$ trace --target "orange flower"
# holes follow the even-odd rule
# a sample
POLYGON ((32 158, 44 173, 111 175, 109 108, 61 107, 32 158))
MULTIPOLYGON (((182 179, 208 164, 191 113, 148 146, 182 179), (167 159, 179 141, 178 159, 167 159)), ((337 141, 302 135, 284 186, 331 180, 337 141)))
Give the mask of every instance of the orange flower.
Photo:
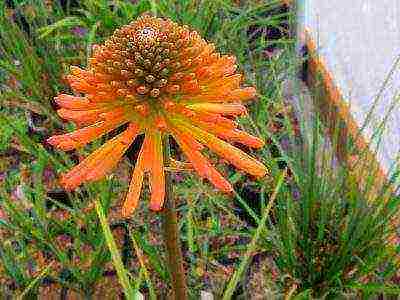
POLYGON ((236 123, 225 116, 237 116, 247 112, 241 101, 255 98, 256 92, 253 87, 240 88, 242 76, 236 73, 235 57, 217 54, 213 45, 206 42, 195 31, 191 31, 185 26, 179 26, 172 21, 143 15, 137 20, 118 30, 102 46, 93 46, 93 55, 89 60, 89 67, 85 70, 72 66, 68 80, 72 88, 79 96, 62 94, 55 98, 60 108, 58 112, 61 117, 74 123, 80 128, 70 133, 49 138, 49 143, 64 151, 81 147, 118 127, 128 126, 123 132, 107 142, 62 177, 62 185, 69 190, 74 189, 83 182, 97 180, 103 177, 114 168, 125 152, 139 134, 146 135, 138 157, 123 210, 123 215, 130 215, 138 204, 144 176, 148 173, 151 191, 150 208, 155 211, 162 209, 165 193, 165 182, 162 144, 163 136, 170 133, 177 142, 185 155, 199 175, 206 178, 219 189, 228 193, 232 191, 231 185, 211 164, 201 153, 204 145, 236 166, 252 175, 261 177, 266 174, 265 166, 245 153, 226 142, 237 142, 256 148, 264 146, 263 141, 238 129, 236 123))

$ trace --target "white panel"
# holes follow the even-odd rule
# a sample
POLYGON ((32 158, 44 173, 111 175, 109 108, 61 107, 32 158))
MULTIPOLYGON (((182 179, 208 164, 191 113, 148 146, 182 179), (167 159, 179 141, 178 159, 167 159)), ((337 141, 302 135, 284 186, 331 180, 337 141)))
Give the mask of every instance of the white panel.
MULTIPOLYGON (((396 60, 400 55, 400 0, 305 0, 300 5, 300 14, 304 25, 311 29, 312 36, 318 45, 320 54, 324 59, 337 84, 350 104, 353 115, 360 126, 364 123, 367 112, 371 110, 375 97, 396 60)), ((400 103, 392 113, 390 120, 382 140, 378 158, 385 170, 389 170, 400 150, 400 103)), ((366 136, 370 137, 373 131, 387 113, 396 96, 400 91, 400 63, 399 63, 379 103, 373 116, 373 122, 367 127, 366 136)))

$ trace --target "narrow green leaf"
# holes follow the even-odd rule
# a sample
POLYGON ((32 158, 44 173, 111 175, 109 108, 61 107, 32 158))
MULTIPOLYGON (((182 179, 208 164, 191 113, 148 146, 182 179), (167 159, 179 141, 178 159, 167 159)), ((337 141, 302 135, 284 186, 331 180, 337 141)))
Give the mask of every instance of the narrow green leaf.
POLYGON ((121 256, 116 245, 116 243, 113 236, 107 220, 100 202, 98 199, 95 202, 96 211, 99 218, 105 239, 108 247, 111 254, 112 260, 118 276, 119 281, 123 289, 125 295, 128 300, 138 300, 140 299, 137 294, 133 289, 129 281, 128 272, 125 268, 122 261, 121 256))

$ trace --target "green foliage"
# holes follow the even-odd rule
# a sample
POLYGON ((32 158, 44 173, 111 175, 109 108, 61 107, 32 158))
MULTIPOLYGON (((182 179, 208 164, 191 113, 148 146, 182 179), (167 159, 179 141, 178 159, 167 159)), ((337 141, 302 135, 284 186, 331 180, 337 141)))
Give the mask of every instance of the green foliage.
POLYGON ((239 119, 240 126, 267 141, 268 146, 253 154, 270 168, 270 177, 256 181, 225 167, 221 170, 235 186, 235 197, 229 198, 213 190, 210 185, 189 174, 173 174, 178 184, 173 186, 179 205, 181 239, 185 250, 189 285, 193 297, 198 298, 201 290, 210 290, 217 296, 252 298, 252 291, 248 288, 252 257, 264 255, 264 262, 269 265, 268 256, 274 261, 265 277, 270 277, 274 270, 279 274, 260 289, 276 291, 277 299, 290 294, 295 299, 307 299, 318 296, 332 297, 349 292, 368 297, 382 293, 395 294, 399 291, 388 280, 396 269, 393 260, 397 250, 386 242, 393 229, 389 221, 398 207, 398 199, 391 197, 385 202, 381 196, 371 202, 367 202, 352 173, 342 166, 330 167, 334 156, 328 156, 321 138, 325 129, 318 123, 313 123, 314 133, 311 140, 304 124, 296 124, 294 116, 283 99, 287 90, 286 82, 295 80, 300 61, 295 55, 293 38, 286 34, 270 40, 265 33, 271 30, 288 34, 295 15, 282 9, 281 1, 237 1, 223 0, 93 1, 50 1, 14 1, 15 9, 6 8, 4 0, 0 5, 0 153, 8 151, 11 141, 17 140, 20 152, 12 167, 0 169, 6 175, 0 186, 0 295, 33 297, 41 294, 41 287, 47 285, 61 294, 73 291, 88 298, 98 296, 96 292, 109 290, 104 281, 109 278, 118 285, 114 295, 124 291, 133 297, 137 289, 154 299, 166 296, 169 279, 159 234, 159 218, 146 209, 147 194, 132 220, 121 219, 115 212, 121 197, 126 191, 131 165, 125 160, 121 165, 122 173, 94 184, 87 184, 72 194, 57 190, 57 174, 74 164, 74 156, 87 154, 89 149, 79 150, 72 155, 52 150, 43 141, 47 135, 68 126, 60 122, 51 104, 52 98, 61 91, 69 91, 63 80, 69 65, 85 65, 93 44, 100 43, 117 28, 131 21, 144 12, 171 18, 192 27, 224 53, 236 54, 239 68, 246 76, 247 83, 257 86, 259 101, 249 104, 249 115, 239 119), (35 114, 48 133, 28 131, 28 122, 23 118, 28 112, 35 114), (50 194, 55 191, 60 194, 58 199, 50 194), (255 197, 252 204, 248 191, 255 197), (289 175, 281 177, 285 168, 289 175))
MULTIPOLYGON (((5 150, 9 149, 10 145, 10 144, 15 133, 13 128, 4 126, 0 132, 0 153, 5 151, 5 150)), ((27 133, 27 124, 25 119, 21 117, 18 117, 14 116, 9 118, 9 122, 10 122, 21 132, 27 133)))
MULTIPOLYGON (((169 277, 166 271, 162 248, 154 242, 154 226, 149 226, 153 221, 148 216, 141 220, 133 220, 133 225, 109 216, 119 194, 126 191, 126 181, 112 179, 96 184, 87 185, 82 189, 57 201, 50 196, 51 189, 47 178, 49 170, 58 173, 73 165, 68 154, 53 151, 42 144, 43 137, 41 132, 28 132, 23 112, 32 112, 40 116, 41 123, 50 132, 62 125, 51 105, 52 98, 61 91, 68 91, 68 87, 64 85, 63 77, 70 64, 85 65, 93 44, 100 43, 117 28, 131 21, 141 14, 147 12, 168 17, 191 26, 217 45, 223 53, 235 52, 239 59, 239 67, 251 76, 262 63, 262 47, 257 45, 263 37, 252 39, 250 46, 242 34, 254 26, 265 25, 262 20, 272 8, 277 7, 277 0, 265 5, 249 3, 240 8, 229 1, 152 1, 80 1, 77 7, 72 1, 47 3, 43 1, 31 0, 15 3, 15 9, 11 10, 1 3, 0 36, 1 69, 0 76, 2 144, 5 151, 9 146, 10 137, 14 137, 25 154, 15 169, 6 170, 7 177, 2 187, 0 210, 10 217, 1 220, 0 227, 4 232, 0 257, 4 276, 15 284, 15 295, 30 294, 40 294, 40 287, 49 281, 51 287, 55 284, 65 291, 75 291, 85 296, 93 295, 100 286, 109 263, 113 263, 127 290, 126 275, 135 289, 148 290, 153 299, 163 291, 155 291, 154 286, 168 283, 169 277), (131 243, 125 243, 119 258, 114 245, 121 249, 121 243, 116 243, 115 226, 129 229, 130 240, 137 246, 135 252, 131 243), (101 199, 102 226, 93 210, 85 210, 96 199, 101 199), (137 257, 139 252, 146 257, 146 265, 135 268, 126 263, 137 257), (36 256, 44 254, 52 264, 50 270, 41 264, 36 256), (240 45, 226 44, 225 37, 234 34, 234 39, 240 38, 240 45), (257 57, 250 60, 252 47, 257 47, 257 57), (111 224, 112 236, 104 221, 106 217, 111 224), (70 242, 69 246, 60 246, 59 240, 70 242), (19 250, 12 256, 17 244, 19 250), (58 217, 62 213, 67 217, 58 217)), ((219 264, 233 251, 244 251, 247 245, 227 245, 220 249, 215 247, 216 242, 234 236, 250 238, 251 234, 235 214, 226 198, 200 182, 197 178, 188 177, 176 190, 178 197, 184 200, 180 207, 182 239, 189 249, 190 282, 196 287, 192 294, 197 295, 204 286, 202 275, 209 267, 217 272, 219 264), (198 197, 191 199, 196 186, 199 192, 198 197)), ((243 180, 243 176, 238 173, 232 173, 232 182, 243 180)), ((264 95, 263 82, 259 82, 260 95, 264 95)), ((5 294, 11 293, 6 284, 1 292, 5 294)), ((223 285, 221 281, 218 292, 222 293, 223 285)), ((243 126, 249 127, 247 121, 243 119, 243 126)), ((269 77, 270 83, 275 78, 269 77)))
MULTIPOLYGON (((396 229, 391 226, 391 222, 399 206, 398 198, 392 197, 388 198, 378 197, 369 203, 365 197, 366 191, 360 190, 358 185, 349 184, 352 175, 348 171, 337 165, 337 174, 332 174, 332 166, 326 165, 320 168, 316 165, 319 159, 314 151, 323 146, 315 144, 303 159, 297 169, 297 175, 299 179, 295 184, 299 197, 295 201, 292 195, 293 189, 286 190, 278 200, 276 208, 276 218, 277 222, 274 226, 275 235, 273 241, 275 249, 276 263, 281 271, 288 274, 290 279, 286 284, 298 283, 298 291, 309 290, 317 297, 326 296, 331 298, 354 287, 354 283, 358 283, 358 287, 362 286, 360 282, 372 282, 384 289, 385 278, 390 277, 396 268, 392 258, 396 256, 396 248, 388 242, 391 236, 396 233, 396 229)), ((333 161, 329 159, 325 164, 333 161)), ((298 157, 302 156, 300 152, 298 157)))
POLYGON ((96 206, 96 211, 98 215, 104 235, 107 244, 112 257, 113 263, 116 269, 119 280, 122 287, 124 291, 125 297, 128 299, 135 299, 135 295, 137 294, 133 289, 128 277, 127 271, 124 266, 119 252, 117 247, 107 220, 104 212, 100 202, 97 200, 95 204, 96 206))

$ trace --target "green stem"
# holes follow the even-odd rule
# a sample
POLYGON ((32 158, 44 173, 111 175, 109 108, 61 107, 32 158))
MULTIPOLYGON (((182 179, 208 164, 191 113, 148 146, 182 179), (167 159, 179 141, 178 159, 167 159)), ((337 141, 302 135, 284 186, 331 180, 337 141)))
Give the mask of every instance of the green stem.
POLYGON ((112 261, 117 273, 118 278, 120 283, 122 287, 127 300, 134 300, 138 298, 130 283, 128 272, 125 268, 122 261, 120 254, 108 223, 105 213, 104 213, 102 205, 98 198, 95 202, 95 206, 97 214, 99 218, 105 239, 107 245, 111 254, 112 261))
MULTIPOLYGON (((188 299, 185 271, 183 265, 183 257, 180 245, 178 223, 177 218, 177 214, 175 206, 175 200, 173 196, 171 175, 165 172, 166 186, 165 203, 162 215, 163 217, 163 232, 165 245, 167 252, 168 264, 171 277, 172 291, 172 299, 183 300, 188 299)), ((169 137, 167 134, 164 139, 164 164, 169 166, 170 156, 170 152, 169 137)))
POLYGON ((250 243, 239 266, 231 278, 226 289, 222 299, 227 300, 232 299, 233 294, 243 274, 247 268, 257 248, 257 244, 262 234, 266 229, 266 222, 268 218, 271 209, 283 183, 287 173, 287 168, 282 173, 278 180, 277 184, 271 197, 266 207, 262 213, 262 218, 250 243))

